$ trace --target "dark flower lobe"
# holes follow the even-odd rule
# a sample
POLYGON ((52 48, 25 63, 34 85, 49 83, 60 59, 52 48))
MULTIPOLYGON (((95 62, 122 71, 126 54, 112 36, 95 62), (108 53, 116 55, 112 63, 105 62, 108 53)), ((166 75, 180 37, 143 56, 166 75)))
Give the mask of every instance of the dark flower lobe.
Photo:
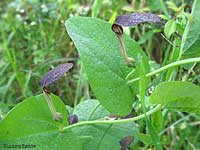
POLYGON ((66 64, 61 64, 56 67, 48 72, 40 79, 39 84, 39 85, 43 87, 43 88, 48 86, 56 81, 61 77, 73 67, 73 64, 71 63, 64 63, 66 64))
POLYGON ((132 13, 134 14, 129 14, 118 16, 116 20, 115 19, 115 24, 117 24, 117 25, 126 27, 127 26, 133 26, 143 23, 148 23, 146 22, 155 23, 161 22, 161 18, 155 14, 149 13, 132 13))
POLYGON ((130 147, 130 145, 132 142, 133 141, 133 137, 131 136, 127 136, 123 138, 119 141, 119 142, 121 146, 121 150, 125 150, 129 145, 130 147))
POLYGON ((68 114, 68 124, 70 125, 74 124, 78 122, 78 117, 75 113, 74 115, 70 114, 69 116, 68 114))

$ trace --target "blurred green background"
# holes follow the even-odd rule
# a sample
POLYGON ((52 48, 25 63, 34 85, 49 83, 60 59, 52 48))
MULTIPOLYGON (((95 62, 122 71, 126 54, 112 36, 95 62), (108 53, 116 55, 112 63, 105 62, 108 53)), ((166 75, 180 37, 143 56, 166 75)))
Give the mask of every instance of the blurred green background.
MULTIPOLYGON (((0 114, 1 118, 15 105, 27 97, 41 93, 42 90, 38 84, 39 79, 52 67, 64 62, 69 61, 74 62, 75 65, 72 71, 70 71, 64 79, 59 81, 52 89, 52 92, 62 97, 65 103, 73 106, 74 102, 93 96, 88 85, 86 76, 81 66, 77 52, 72 42, 66 32, 64 25, 65 20, 76 15, 97 17, 113 23, 116 17, 117 16, 124 13, 149 11, 161 14, 167 8, 158 6, 163 2, 151 0, 150 1, 140 0, 134 0, 136 1, 124 0, 60 0, 56 1, 52 0, 4 0, 0 2, 0 28, 0 77, 0 114)), ((159 49, 159 47, 156 48, 152 40, 159 41, 159 38, 153 38, 150 42, 146 43, 150 49, 149 51, 159 49)), ((132 37, 137 40, 142 33, 136 28, 132 37)))
MULTIPOLYGON (((127 13, 138 12, 151 12, 173 18, 179 13, 172 9, 167 1, 161 0, 60 0, 56 1, 52 0, 1 0, 0 3, 0 120, 5 116, 8 111, 25 98, 41 93, 42 89, 38 84, 39 79, 51 68, 61 63, 70 62, 74 62, 74 68, 63 78, 51 87, 53 93, 61 97, 65 104, 72 106, 77 103, 88 98, 95 98, 87 81, 86 75, 82 66, 76 49, 66 32, 64 25, 65 20, 73 16, 82 16, 97 17, 112 23, 118 15, 127 13)), ((165 125, 169 126, 174 123, 180 124, 177 129, 172 128, 162 136, 162 141, 168 148, 173 147, 180 149, 195 149, 200 146, 200 129, 199 117, 195 115, 188 120, 189 114, 173 111, 164 118, 165 125)), ((171 49, 170 44, 160 35, 164 31, 155 27, 148 27, 148 25, 139 26, 132 29, 126 29, 125 32, 138 42, 151 60, 151 68, 158 68, 161 64, 166 64, 170 62, 170 53, 166 53, 164 49, 171 49)), ((189 0, 170 0, 174 5, 178 7, 185 3, 186 4, 185 10, 190 13, 193 1, 189 0)), ((192 73, 192 77, 187 80, 200 84, 200 77, 198 73, 192 73)), ((185 23, 181 20, 182 25, 180 25, 179 31, 180 37, 184 30, 185 23)), ((161 79, 156 82, 161 82, 161 79)), ((165 114, 169 113, 166 110, 165 114)))

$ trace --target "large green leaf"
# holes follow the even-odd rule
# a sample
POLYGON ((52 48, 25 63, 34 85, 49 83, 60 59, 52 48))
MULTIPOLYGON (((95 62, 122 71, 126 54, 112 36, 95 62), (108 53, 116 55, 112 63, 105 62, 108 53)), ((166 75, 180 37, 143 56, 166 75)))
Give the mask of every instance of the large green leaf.
POLYGON ((200 55, 200 16, 199 18, 200 10, 200 2, 199 0, 195 0, 193 4, 192 13, 191 12, 192 18, 192 19, 188 21, 184 32, 182 41, 181 48, 183 52, 183 53, 182 57, 184 58, 195 57, 199 57, 200 55))
POLYGON ((189 82, 181 82, 178 81, 174 82, 166 82, 159 84, 155 91, 153 93, 150 97, 150 101, 155 104, 161 104, 169 108, 173 108, 177 109, 181 111, 196 113, 200 114, 200 87, 189 82))
MULTIPOLYGON (((66 21, 65 25, 68 32, 80 54, 81 58, 88 77, 89 82, 93 91, 95 95, 99 100, 103 106, 111 112, 120 115, 125 115, 129 114, 132 108, 132 104, 134 99, 134 92, 136 89, 138 83, 135 83, 134 90, 131 89, 126 83, 125 76, 132 70, 126 66, 120 52, 119 45, 118 41, 111 29, 111 24, 102 20, 94 18, 80 17, 73 17, 66 21)), ((136 70, 133 76, 134 77, 138 76, 138 54, 143 55, 145 69, 148 71, 148 61, 141 49, 137 44, 137 43, 132 40, 128 36, 124 36, 125 40, 125 44, 128 51, 129 56, 132 56, 136 61, 136 70)))
MULTIPOLYGON (((88 140, 84 145, 84 150, 119 150, 120 146, 119 141, 123 138, 127 136, 134 136, 134 141, 133 143, 137 142, 137 140, 136 136, 138 132, 138 130, 134 123, 123 123, 125 124, 105 125, 87 125, 73 128, 73 132, 81 136, 91 136, 91 140, 88 140)), ((109 114, 107 110, 101 106, 97 100, 87 100, 83 102, 82 102, 75 108, 74 113, 78 115, 78 117, 82 120, 88 120, 88 118, 92 118, 90 120, 94 119, 93 117, 99 116, 99 118, 95 118, 97 119, 104 118, 106 114, 108 115, 109 114), (94 114, 91 116, 89 115, 94 114)))
POLYGON ((31 144, 36 145, 36 149, 72 149, 76 150, 78 149, 82 149, 81 142, 81 138, 73 134, 70 130, 65 132, 58 131, 63 126, 68 125, 66 108, 62 101, 58 97, 51 95, 55 106, 57 111, 63 114, 63 122, 57 122, 53 121, 52 117, 50 112, 46 101, 43 95, 39 95, 37 96, 31 97, 15 106, 0 123, 0 150, 5 143, 9 145, 14 144, 31 144), (80 142, 80 144, 76 144, 80 142))
POLYGON ((101 105, 100 104, 98 100, 88 99, 90 100, 86 100, 82 102, 78 105, 76 106, 74 111, 73 113, 77 115, 78 115, 78 117, 79 121, 96 120, 104 117, 109 115, 110 113, 101 105))

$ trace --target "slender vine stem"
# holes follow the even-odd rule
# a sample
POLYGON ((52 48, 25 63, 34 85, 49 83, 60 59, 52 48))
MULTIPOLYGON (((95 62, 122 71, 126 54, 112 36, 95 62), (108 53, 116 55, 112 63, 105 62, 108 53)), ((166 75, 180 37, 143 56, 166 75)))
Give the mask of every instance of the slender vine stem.
MULTIPOLYGON (((152 72, 146 74, 145 77, 149 77, 157 74, 167 69, 178 66, 185 64, 191 63, 200 62, 200 57, 198 57, 194 58, 186 59, 174 62, 164 66, 152 72)), ((138 77, 133 79, 132 79, 127 82, 129 84, 134 82, 140 80, 140 77, 138 77)))
MULTIPOLYGON (((89 121, 85 121, 79 122, 75 124, 71 124, 73 125, 63 127, 62 131, 63 131, 76 127, 86 125, 102 124, 113 124, 126 123, 135 121, 139 120, 143 118, 145 118, 145 114, 143 114, 132 118, 117 120, 99 120, 89 121)), ((160 109, 161 109, 161 105, 160 104, 158 105, 152 109, 150 111, 146 112, 147 117, 148 116, 152 114, 160 109)))

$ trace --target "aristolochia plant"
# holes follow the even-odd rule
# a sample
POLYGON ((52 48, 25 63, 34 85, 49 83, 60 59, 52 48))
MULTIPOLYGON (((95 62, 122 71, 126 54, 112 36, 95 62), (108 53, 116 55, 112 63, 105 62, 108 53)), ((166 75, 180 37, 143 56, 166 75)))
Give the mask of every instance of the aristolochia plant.
MULTIPOLYGON (((91 88, 97 100, 86 100, 80 103, 74 108, 69 109, 58 97, 50 93, 47 89, 48 86, 57 80, 73 66, 69 63, 60 65, 49 72, 40 80, 40 84, 44 90, 44 94, 31 97, 16 105, 0 123, 0 145, 4 144, 8 147, 12 144, 19 145, 23 143, 30 143, 35 144, 37 149, 50 149, 91 150, 95 149, 104 150, 112 150, 125 149, 129 146, 134 146, 139 141, 143 142, 145 146, 153 146, 157 149, 162 149, 162 143, 159 136, 163 134, 162 128, 158 124, 160 130, 153 125, 154 116, 156 113, 157 124, 162 116, 161 112, 161 108, 173 108, 181 111, 200 114, 200 87, 190 82, 172 81, 165 82, 158 84, 156 88, 151 95, 147 94, 146 89, 151 86, 149 77, 156 78, 160 73, 181 65, 200 62, 199 48, 200 30, 200 19, 199 15, 200 1, 195 0, 192 12, 194 22, 186 25, 181 44, 179 56, 175 61, 150 72, 149 59, 138 44, 127 35, 123 33, 123 27, 132 26, 143 23, 159 23, 162 19, 154 14, 138 13, 119 16, 113 25, 101 19, 86 17, 72 17, 65 22, 66 30, 74 43, 80 55, 80 58, 85 70, 91 88), (141 133, 134 122, 144 118, 147 129, 146 134, 141 133), (137 115, 131 113, 134 109, 138 110, 137 115), (45 95, 47 102, 46 104, 44 95, 45 95)), ((165 33, 169 38, 173 32, 166 29, 165 33)))

